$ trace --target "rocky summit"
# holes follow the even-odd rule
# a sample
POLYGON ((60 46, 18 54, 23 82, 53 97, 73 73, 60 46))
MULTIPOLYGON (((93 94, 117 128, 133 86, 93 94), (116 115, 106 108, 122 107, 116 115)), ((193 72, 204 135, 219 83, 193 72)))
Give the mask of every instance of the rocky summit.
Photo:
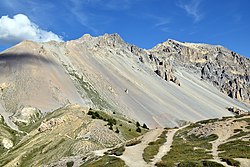
MULTIPOLYGON (((214 134, 224 138, 216 133, 203 134, 205 125, 200 128, 197 123, 187 129, 194 129, 188 133, 174 129, 165 132, 163 128, 177 128, 192 122, 238 115, 247 115, 250 110, 250 59, 242 56, 221 46, 180 42, 170 39, 147 50, 125 42, 118 34, 105 34, 96 38, 87 34, 78 39, 65 42, 40 42, 24 41, 0 53, 0 143, 0 166, 39 166, 43 165, 54 166, 79 166, 83 164, 91 166, 100 157, 104 157, 99 161, 109 161, 132 166, 137 160, 135 154, 135 161, 127 157, 134 149, 126 149, 120 161, 117 157, 124 151, 124 145, 134 145, 141 143, 136 140, 142 137, 142 143, 135 147, 142 151, 147 144, 161 134, 169 136, 169 140, 173 140, 174 134, 180 134, 189 140, 193 135, 205 137, 214 134), (107 156, 107 154, 115 154, 117 156, 107 156), (158 130, 147 130, 157 128, 158 130)), ((136 165, 143 166, 163 165, 168 163, 168 157, 161 159, 171 149, 169 145, 150 161, 140 159, 136 165)), ((220 164, 227 165, 219 159, 217 138, 213 136, 205 141, 213 145, 203 149, 212 150, 210 155, 204 155, 220 164)), ((248 132, 248 115, 246 120, 230 117, 229 122, 240 121, 245 128, 235 126, 227 140, 233 142, 229 138, 240 128, 245 137, 248 132)), ((182 162, 178 160, 169 162, 170 166, 182 162)), ((205 159, 199 159, 198 164, 212 163, 203 161, 205 159)), ((202 144, 192 149, 200 149, 202 144)), ((238 161, 246 162, 243 158, 238 161)), ((215 123, 217 129, 221 127, 215 123)), ((201 142, 199 138, 193 139, 201 142)), ((219 143, 225 145, 225 141, 219 143)))

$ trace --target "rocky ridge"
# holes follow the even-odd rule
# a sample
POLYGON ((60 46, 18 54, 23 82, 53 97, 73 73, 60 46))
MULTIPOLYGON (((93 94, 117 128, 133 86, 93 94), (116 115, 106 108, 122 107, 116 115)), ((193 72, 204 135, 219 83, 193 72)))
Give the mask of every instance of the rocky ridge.
POLYGON ((210 82, 222 92, 226 94, 230 97, 235 99, 249 103, 250 101, 250 60, 247 58, 240 55, 221 46, 216 45, 200 44, 188 43, 175 41, 170 39, 170 40, 158 45, 149 51, 153 54, 153 55, 163 57, 169 62, 176 68, 181 68, 183 67, 189 71, 192 71, 199 74, 200 78, 210 82))

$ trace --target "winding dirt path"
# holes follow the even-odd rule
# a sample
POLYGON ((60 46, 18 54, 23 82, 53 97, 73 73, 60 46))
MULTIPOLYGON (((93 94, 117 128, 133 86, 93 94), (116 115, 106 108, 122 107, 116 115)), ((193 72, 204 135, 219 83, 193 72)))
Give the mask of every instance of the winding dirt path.
POLYGON ((237 129, 241 129, 242 126, 246 126, 248 124, 245 122, 232 122, 237 119, 232 119, 226 122, 218 123, 218 124, 213 133, 217 135, 218 137, 218 139, 211 142, 210 142, 212 145, 212 149, 213 161, 214 161, 223 165, 227 167, 231 167, 224 162, 220 159, 219 154, 218 147, 223 144, 230 141, 237 140, 235 139, 229 139, 230 137, 234 135, 234 130, 237 129))
POLYGON ((163 128, 159 128, 157 129, 151 130, 144 135, 144 136, 141 140, 142 142, 134 146, 126 147, 126 148, 122 156, 118 157, 121 158, 124 162, 125 160, 125 164, 130 167, 142 167, 153 166, 148 164, 143 160, 143 159, 142 155, 144 150, 147 146, 149 142, 154 141, 158 138, 158 136, 162 133, 164 129, 163 128))
POLYGON ((154 159, 153 159, 151 163, 150 161, 150 165, 153 166, 158 162, 162 159, 161 158, 169 152, 171 148, 173 140, 173 138, 175 134, 179 129, 172 129, 167 131, 169 132, 166 134, 167 140, 159 149, 159 151, 157 155, 155 155, 154 159))

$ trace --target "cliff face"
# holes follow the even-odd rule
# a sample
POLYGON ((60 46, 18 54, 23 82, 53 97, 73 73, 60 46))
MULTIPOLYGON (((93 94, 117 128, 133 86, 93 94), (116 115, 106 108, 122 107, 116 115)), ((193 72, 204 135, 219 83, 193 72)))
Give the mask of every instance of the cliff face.
POLYGON ((152 54, 158 57, 163 57, 169 61, 177 68, 184 67, 187 71, 192 71, 199 74, 200 78, 210 82, 222 92, 226 94, 230 97, 241 101, 249 103, 250 101, 250 61, 248 58, 244 57, 221 46, 216 46, 204 44, 183 43, 172 40, 167 41, 158 45, 151 50, 150 51, 152 54))
POLYGON ((0 68, 3 73, 0 77, 1 90, 0 95, 0 112, 9 126, 15 127, 9 117, 24 108, 31 107, 44 113, 51 111, 68 104, 74 104, 118 112, 142 123, 146 123, 150 127, 160 126, 165 127, 179 126, 184 122, 225 116, 233 114, 225 108, 235 107, 246 111, 250 109, 249 105, 241 102, 249 102, 249 59, 240 56, 222 47, 199 44, 182 43, 171 40, 158 45, 149 51, 124 42, 118 34, 106 34, 99 37, 93 37, 89 35, 85 35, 79 39, 60 43, 56 42, 38 43, 25 41, 7 50, 0 55, 0 68))

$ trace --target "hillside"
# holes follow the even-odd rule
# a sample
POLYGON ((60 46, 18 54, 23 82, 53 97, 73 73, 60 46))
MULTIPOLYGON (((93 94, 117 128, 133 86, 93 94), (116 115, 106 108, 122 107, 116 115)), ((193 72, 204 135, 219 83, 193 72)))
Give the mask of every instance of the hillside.
POLYGON ((147 129, 141 128, 140 132, 135 131, 137 128, 134 121, 129 120, 118 114, 85 108, 77 105, 70 105, 56 110, 44 116, 30 124, 20 123, 18 125, 20 131, 18 132, 11 129, 1 119, 0 124, 0 166, 39 166, 51 163, 51 162, 60 160, 62 158, 73 160, 77 163, 81 164, 86 159, 93 157, 91 151, 113 147, 126 141, 142 135, 147 129))
POLYGON ((134 167, 132 166, 144 167, 148 166, 167 167, 213 167, 235 166, 248 167, 250 162, 250 148, 249 144, 250 124, 250 117, 249 116, 225 117, 222 119, 214 119, 196 122, 180 128, 170 129, 155 129, 148 132, 144 135, 139 144, 132 146, 125 146, 122 155, 103 155, 91 162, 86 162, 81 166, 125 166, 134 167))
POLYGON ((225 58, 217 57, 226 61, 224 73, 219 73, 222 65, 220 61, 214 64, 215 68, 209 71, 205 68, 209 62, 214 62, 211 55, 215 54, 216 46, 180 43, 171 41, 158 45, 151 50, 145 50, 124 42, 118 34, 106 34, 99 37, 93 37, 89 35, 85 35, 79 39, 60 43, 56 42, 38 43, 25 41, 1 53, 0 58, 2 75, 0 77, 1 93, 0 112, 9 126, 18 130, 10 116, 26 107, 32 107, 44 113, 52 111, 67 104, 75 104, 118 112, 142 123, 146 123, 150 127, 171 127, 180 126, 184 122, 233 115, 225 108, 234 107, 247 111, 249 110, 249 68, 249 60, 236 54, 238 58, 234 62, 226 49, 220 49, 225 58), (200 47, 205 48, 206 52, 202 50, 192 51, 200 47), (219 78, 223 78, 218 82, 219 86, 215 84, 219 78), (235 66, 234 72, 228 70, 235 66), (227 91, 234 91, 233 94, 227 91), (217 70, 218 75, 214 74, 217 70), (170 46, 171 42, 175 44, 170 46))
POLYGON ((148 51, 127 43, 117 34, 105 34, 96 38, 87 34, 78 39, 65 42, 57 42, 53 41, 43 43, 28 41, 24 41, 0 53, 0 166, 68 166, 159 166, 240 166, 248 166, 250 157, 249 152, 250 70, 250 60, 221 46, 180 42, 173 40, 169 40, 156 46, 148 51))

